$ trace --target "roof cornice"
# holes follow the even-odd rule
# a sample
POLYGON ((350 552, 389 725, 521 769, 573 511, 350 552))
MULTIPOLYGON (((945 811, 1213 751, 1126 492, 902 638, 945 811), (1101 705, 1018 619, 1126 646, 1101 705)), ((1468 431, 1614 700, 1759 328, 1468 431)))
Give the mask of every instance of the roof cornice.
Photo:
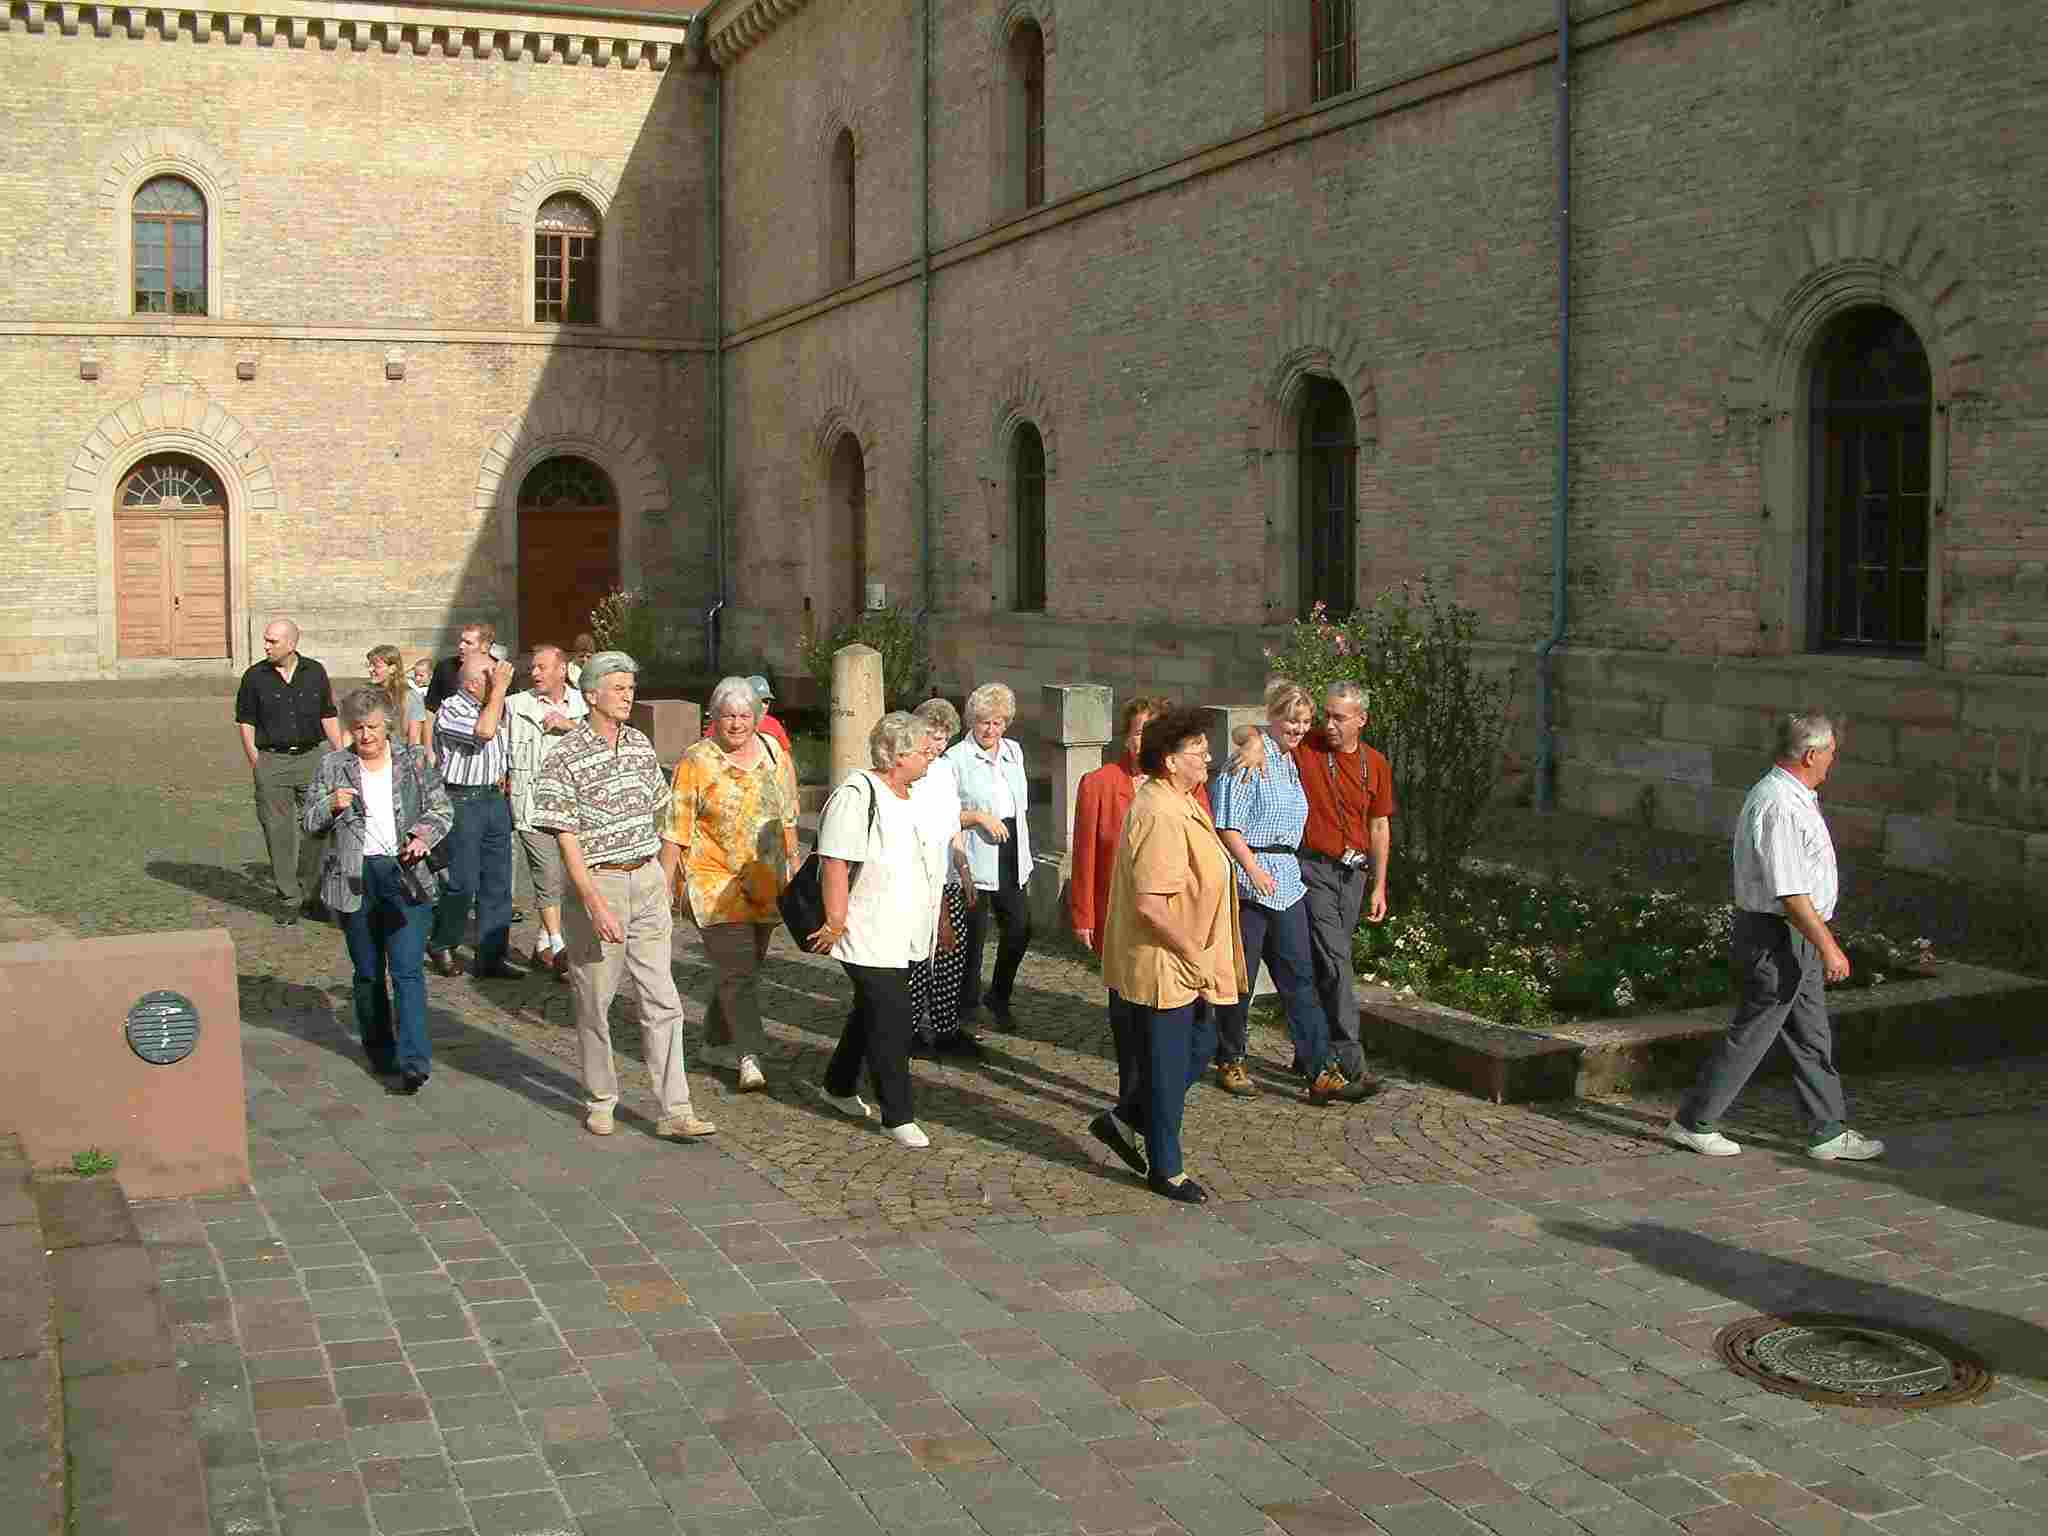
POLYGON ((785 20, 809 4, 811 0, 712 0, 710 6, 708 53, 715 66, 722 69, 777 28, 785 20))
POLYGON ((488 10, 472 6, 394 5, 273 0, 260 6, 207 9, 22 0, 0 0, 0 30, 205 43, 218 39, 236 45, 404 54, 418 57, 528 59, 533 61, 661 71, 680 61, 687 23, 587 9, 574 16, 511 8, 488 10))

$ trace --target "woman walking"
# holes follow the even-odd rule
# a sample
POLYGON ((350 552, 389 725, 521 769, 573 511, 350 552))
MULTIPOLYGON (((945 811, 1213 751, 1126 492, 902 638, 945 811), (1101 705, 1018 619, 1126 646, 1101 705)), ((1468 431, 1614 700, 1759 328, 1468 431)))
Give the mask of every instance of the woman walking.
POLYGON ((1151 1190, 1177 1202, 1201 1203, 1207 1192, 1184 1171, 1180 1135, 1187 1089, 1204 1074, 1214 1046, 1213 1009, 1231 1006, 1248 993, 1245 954, 1239 940, 1239 903, 1228 854, 1194 792, 1207 778, 1210 752, 1204 711, 1169 709, 1146 723, 1138 753, 1145 780, 1134 795, 1112 876, 1103 934, 1103 967, 1114 1010, 1122 1008, 1143 1045, 1141 1081, 1130 1081, 1121 1060, 1117 1108, 1096 1118, 1089 1130, 1146 1178, 1151 1190), (1142 1128, 1145 1153, 1135 1144, 1142 1128))
POLYGON ((1027 779, 1021 748, 1005 734, 1016 713, 1016 697, 1008 687, 995 682, 975 688, 965 705, 968 736, 946 753, 956 772, 963 809, 960 816, 974 885, 983 897, 969 907, 959 1017, 968 1021, 983 1002, 981 960, 991 913, 1000 929, 998 951, 985 999, 990 1016, 999 1024, 1009 1027, 1014 980, 1033 934, 1025 890, 1033 868, 1029 837, 1027 779))
POLYGON ((453 805, 425 748, 391 744, 391 707, 382 688, 362 688, 349 693, 339 711, 352 745, 323 756, 306 799, 302 826, 311 835, 332 831, 321 872, 321 897, 341 921, 354 973, 353 1000, 359 1034, 372 1069, 381 1075, 399 1075, 401 1092, 416 1095, 431 1073, 431 1044, 427 1033, 424 952, 440 884, 425 855, 445 837, 453 821, 453 805))
POLYGON ((758 998, 758 971, 780 918, 777 901, 795 861, 798 790, 792 758, 757 728, 757 700, 745 677, 725 677, 709 698, 712 733, 688 748, 675 769, 662 857, 670 878, 673 909, 694 919, 716 976, 706 1016, 704 1059, 735 1067, 742 1092, 761 1090, 767 1083, 759 1055, 764 1043, 758 998))
POLYGON ((863 1120, 873 1112, 856 1090, 865 1063, 886 1133, 906 1147, 925 1148, 930 1140, 913 1118, 908 1057, 914 1017, 909 984, 910 964, 929 957, 934 942, 947 949, 959 941, 940 902, 945 866, 931 839, 920 834, 909 791, 929 765, 931 744, 927 723, 908 713, 892 712, 878 721, 868 740, 873 771, 856 771, 834 791, 823 812, 818 843, 825 921, 807 941, 807 949, 839 959, 853 986, 854 1004, 824 1077, 824 1097, 842 1112, 863 1120))
MULTIPOLYGON (((955 934, 965 933, 975 892, 961 825, 961 803, 954 765, 942 755, 960 730, 960 715, 947 700, 934 698, 920 705, 915 713, 930 729, 932 759, 927 772, 912 785, 911 800, 922 829, 941 851, 947 872, 942 900, 955 934)), ((936 948, 930 958, 911 966, 911 986, 916 1019, 916 1045, 931 1052, 979 1056, 982 1050, 976 1036, 962 1025, 960 1010, 961 981, 965 966, 964 946, 936 948)))

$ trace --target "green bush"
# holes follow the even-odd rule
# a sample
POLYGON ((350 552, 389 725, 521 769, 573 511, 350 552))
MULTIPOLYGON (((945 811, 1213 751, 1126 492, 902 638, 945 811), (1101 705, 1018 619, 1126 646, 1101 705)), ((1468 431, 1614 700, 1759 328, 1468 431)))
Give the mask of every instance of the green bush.
POLYGON ((660 623, 655 609, 643 593, 615 588, 589 614, 591 633, 599 651, 618 650, 632 657, 644 669, 652 668, 663 659, 660 641, 660 623))
POLYGON ((878 610, 869 610, 826 637, 807 642, 802 648, 802 664, 829 698, 834 654, 848 644, 864 644, 879 652, 882 659, 885 706, 891 709, 912 708, 928 696, 931 665, 923 631, 914 615, 892 605, 878 610))
POLYGON ((1305 685, 1319 701, 1331 682, 1353 680, 1368 690, 1370 718, 1365 736, 1387 756, 1399 812, 1391 823, 1398 866, 1423 876, 1426 890, 1449 893, 1474 842, 1480 817, 1497 786, 1511 680, 1497 681, 1481 675, 1472 657, 1478 617, 1425 578, 1418 591, 1407 586, 1382 592, 1365 611, 1334 622, 1320 603, 1293 627, 1286 647, 1268 654, 1272 672, 1305 685))

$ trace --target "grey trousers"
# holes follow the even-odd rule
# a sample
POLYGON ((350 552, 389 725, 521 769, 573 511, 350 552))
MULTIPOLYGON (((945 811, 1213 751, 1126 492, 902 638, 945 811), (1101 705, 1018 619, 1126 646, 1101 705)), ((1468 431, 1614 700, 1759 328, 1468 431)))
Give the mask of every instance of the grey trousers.
POLYGON ((1710 1130, 1736 1099, 1774 1043, 1782 1036, 1791 1058, 1796 1096, 1813 1128, 1831 1135, 1840 1129, 1846 1113, 1844 1090, 1834 1062, 1819 951, 1785 919, 1738 911, 1731 938, 1731 968, 1740 995, 1732 1022, 1679 1105, 1676 1117, 1680 1124, 1692 1130, 1710 1130))
POLYGON ((253 778, 256 808, 271 867, 276 894, 281 902, 290 906, 318 898, 320 892, 319 873, 325 847, 325 838, 305 833, 300 819, 305 795, 312 782, 325 746, 296 755, 259 750, 253 778))
POLYGON ((1368 864, 1353 868, 1305 855, 1298 861, 1306 891, 1315 986, 1327 1018, 1331 1051, 1346 1079, 1355 1082, 1365 1076, 1354 975, 1353 941, 1373 872, 1368 864))

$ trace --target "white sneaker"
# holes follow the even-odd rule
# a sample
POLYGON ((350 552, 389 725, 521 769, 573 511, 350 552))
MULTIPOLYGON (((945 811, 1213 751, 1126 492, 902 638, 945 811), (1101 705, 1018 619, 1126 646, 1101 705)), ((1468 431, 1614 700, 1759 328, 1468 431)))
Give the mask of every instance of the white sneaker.
POLYGON ((590 1109, 586 1118, 586 1126, 589 1131, 600 1136, 614 1135, 615 1127, 614 1109, 610 1106, 597 1106, 590 1109))
POLYGON ((738 1086, 740 1091, 749 1092, 761 1090, 766 1087, 766 1079, 756 1057, 748 1055, 741 1058, 738 1065, 738 1086))
POLYGON ((840 1097, 821 1090, 821 1095, 825 1101, 844 1114, 857 1119, 865 1119, 873 1117, 875 1113, 874 1108, 857 1094, 840 1097))
POLYGON ((1881 1157, 1885 1144, 1880 1140, 1863 1136, 1852 1129, 1845 1129, 1836 1137, 1807 1149, 1808 1156, 1822 1160, 1869 1160, 1881 1157))
POLYGON ((1742 1150, 1739 1144, 1716 1131, 1698 1132, 1690 1130, 1674 1119, 1665 1129, 1665 1138, 1677 1145, 1707 1156, 1716 1157, 1734 1156, 1742 1150))
POLYGON ((930 1142, 928 1137, 914 1121, 886 1128, 886 1134, 905 1147, 919 1149, 928 1147, 930 1142))

